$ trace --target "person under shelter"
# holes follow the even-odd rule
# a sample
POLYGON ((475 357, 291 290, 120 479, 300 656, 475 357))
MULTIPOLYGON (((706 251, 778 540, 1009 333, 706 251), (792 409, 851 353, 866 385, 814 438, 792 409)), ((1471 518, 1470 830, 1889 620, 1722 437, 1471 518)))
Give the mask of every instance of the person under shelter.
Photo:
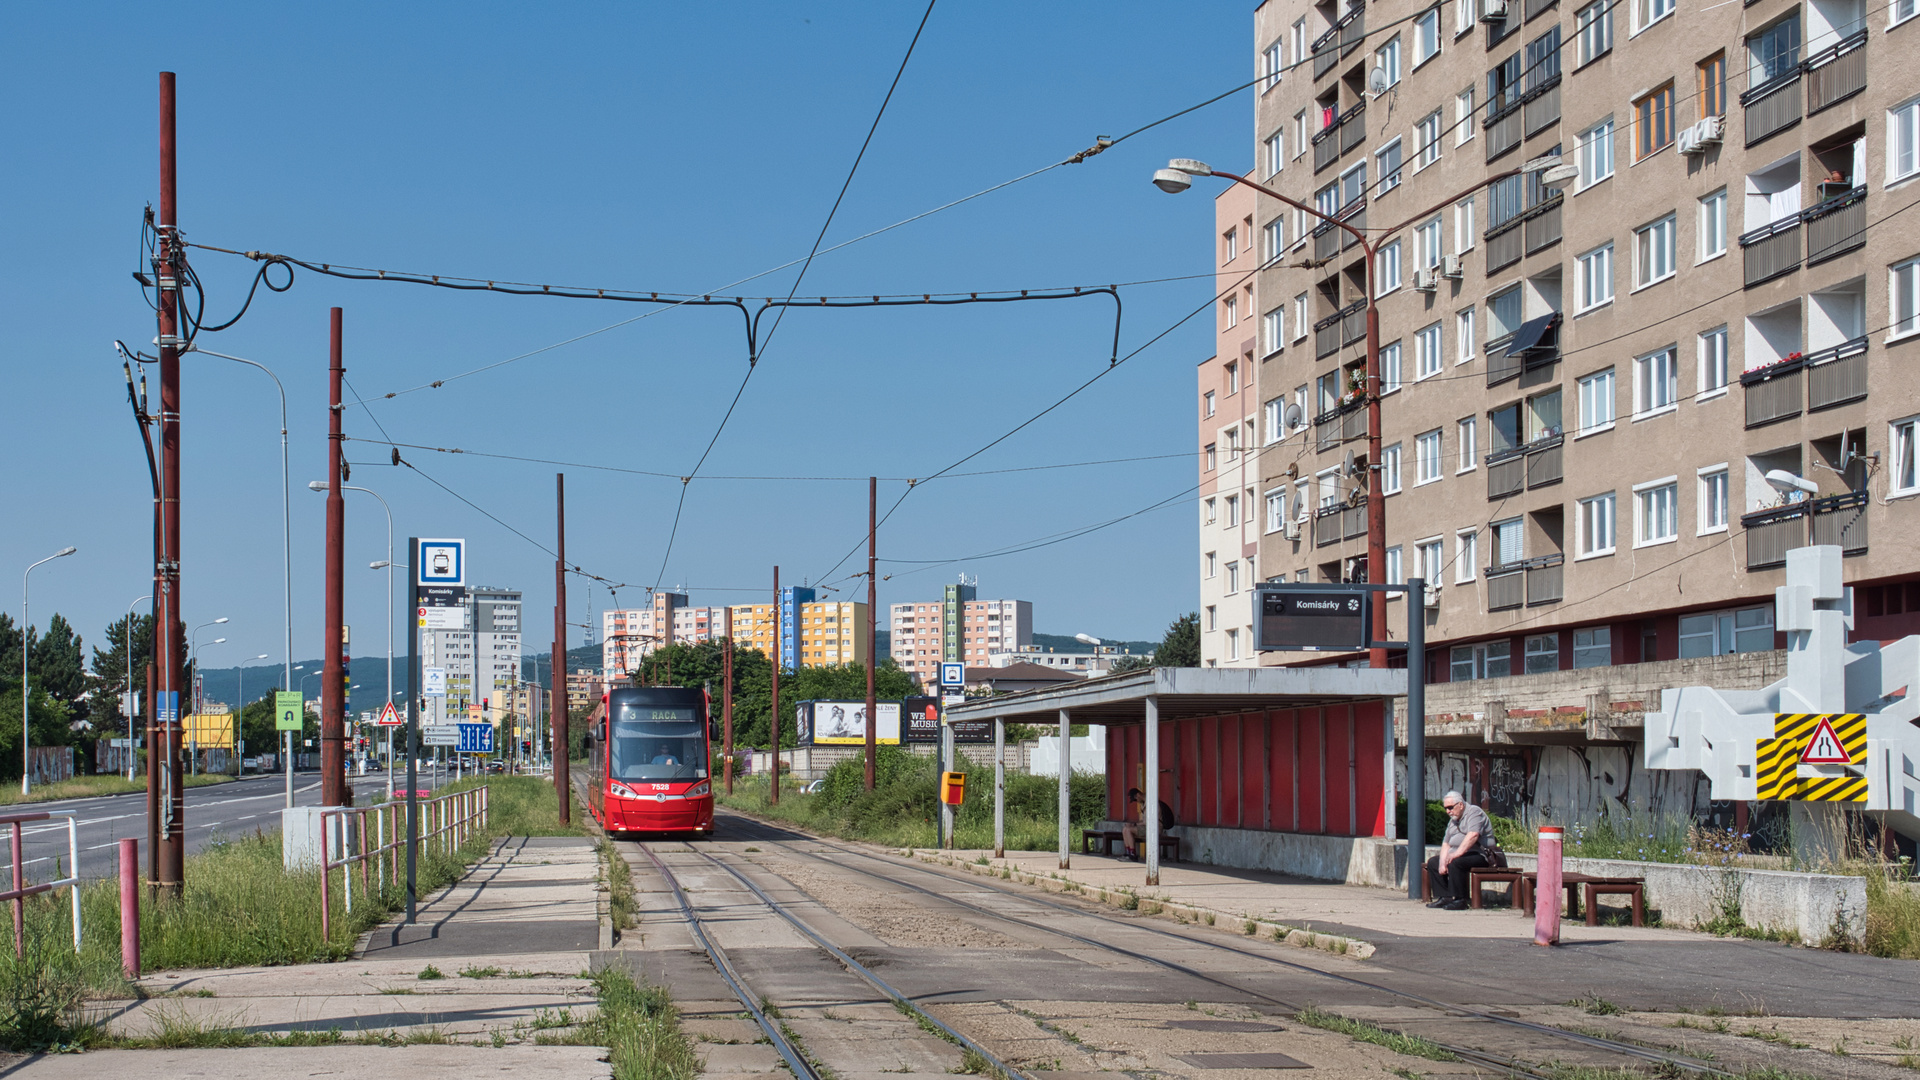
MULTIPOLYGON (((1129 788, 1126 818, 1122 823, 1122 835, 1123 849, 1126 857, 1138 861, 1144 857, 1136 842, 1144 830, 1144 796, 1139 788, 1129 788)), ((1178 824, 1169 805, 1163 801, 1159 801, 1159 826, 1163 838, 1167 837, 1170 828, 1178 824)))

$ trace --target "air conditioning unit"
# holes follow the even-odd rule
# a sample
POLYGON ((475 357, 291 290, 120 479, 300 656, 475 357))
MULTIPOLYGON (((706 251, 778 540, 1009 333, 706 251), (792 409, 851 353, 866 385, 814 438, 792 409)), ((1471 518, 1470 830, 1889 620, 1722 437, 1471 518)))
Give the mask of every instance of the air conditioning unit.
POLYGON ((1482 22, 1504 21, 1507 14, 1507 0, 1483 0, 1482 22))
POLYGON ((1709 145, 1721 143, 1723 131, 1723 118, 1716 115, 1710 115, 1680 131, 1676 139, 1679 151, 1684 154, 1694 154, 1703 153, 1709 145))
POLYGON ((1430 609, 1438 606, 1441 594, 1441 586, 1430 584, 1424 587, 1424 604, 1430 609))
POLYGON ((1417 269, 1414 274, 1414 286, 1417 291, 1431 293, 1436 291, 1437 285, 1437 277, 1434 269, 1417 269))
POLYGON ((1296 518, 1284 523, 1283 534, 1286 539, 1296 541, 1302 538, 1303 524, 1300 519, 1296 518))
POLYGON ((1459 255, 1444 255, 1440 274, 1447 279, 1458 280, 1463 277, 1463 264, 1459 255))

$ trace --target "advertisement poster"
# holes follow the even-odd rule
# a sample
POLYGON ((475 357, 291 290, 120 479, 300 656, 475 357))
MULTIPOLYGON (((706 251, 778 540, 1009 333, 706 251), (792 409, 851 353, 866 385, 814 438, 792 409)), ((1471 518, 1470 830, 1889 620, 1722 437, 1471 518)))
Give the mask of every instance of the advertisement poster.
MULTIPOLYGON (((813 701, 800 703, 797 712, 798 734, 801 745, 864 745, 866 734, 866 707, 864 701, 813 701)), ((901 740, 901 711, 899 702, 883 701, 877 703, 876 743, 896 746, 901 740)))

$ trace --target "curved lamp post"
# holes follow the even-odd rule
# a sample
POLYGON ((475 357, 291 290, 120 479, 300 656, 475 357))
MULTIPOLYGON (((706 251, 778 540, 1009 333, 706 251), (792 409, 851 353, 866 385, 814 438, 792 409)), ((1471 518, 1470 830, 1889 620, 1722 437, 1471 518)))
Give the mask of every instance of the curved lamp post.
POLYGON ((31 571, 40 565, 76 553, 78 547, 68 546, 54 554, 29 565, 23 574, 22 637, 22 676, 23 762, 22 795, 30 794, 30 729, 29 708, 30 698, 29 675, 29 663, 30 651, 28 647, 31 623, 29 617, 29 582, 31 571))

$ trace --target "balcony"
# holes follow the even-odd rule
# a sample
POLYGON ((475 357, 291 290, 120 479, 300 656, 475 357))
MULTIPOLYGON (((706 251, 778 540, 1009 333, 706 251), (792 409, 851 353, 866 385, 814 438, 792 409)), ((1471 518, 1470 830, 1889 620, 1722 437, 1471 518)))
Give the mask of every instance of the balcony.
POLYGON ((1338 353, 1339 348, 1365 339, 1366 302, 1364 298, 1315 323, 1316 360, 1338 353))
POLYGON ((1487 385, 1491 387, 1519 376, 1523 372, 1524 361, 1521 356, 1507 354, 1508 346, 1514 338, 1511 334, 1485 345, 1487 372, 1487 385))
POLYGON ((1488 499, 1493 501, 1509 497, 1524 490, 1526 475, 1524 451, 1519 447, 1487 455, 1488 499))
POLYGON ((1740 236, 1744 265, 1744 285, 1751 287, 1795 271, 1799 268, 1801 256, 1801 217, 1797 214, 1768 224, 1740 236))
POLYGON ((1518 146, 1522 138, 1524 120, 1520 102, 1515 100, 1490 115, 1483 123, 1487 139, 1487 161, 1492 161, 1518 146))
POLYGON ((1525 0, 1524 9, 1524 20, 1528 22, 1556 5, 1559 0, 1525 0))
POLYGON ((1563 479, 1563 438, 1559 433, 1531 442, 1526 448, 1526 483, 1530 490, 1558 483, 1563 479))
POLYGON ((1802 410, 1802 389, 1805 360, 1797 353, 1786 359, 1742 374, 1741 381, 1745 398, 1746 427, 1750 429, 1799 415, 1802 410))
POLYGON ((1807 76, 1806 111, 1809 116, 1863 91, 1867 84, 1865 47, 1869 32, 1863 29, 1842 40, 1838 43, 1807 58, 1801 65, 1807 76))
POLYGON ((1314 521, 1314 543, 1316 547, 1326 546, 1343 541, 1366 536, 1366 501, 1363 497, 1350 504, 1338 504, 1320 508, 1316 513, 1314 521))
POLYGON ((1518 562, 1488 567, 1486 571, 1487 591, 1487 608, 1490 612, 1558 602, 1564 598, 1563 554, 1554 553, 1518 562))
POLYGON ((1563 475, 1564 436, 1556 433, 1533 440, 1524 445, 1486 454, 1489 502, 1505 498, 1525 490, 1536 489, 1561 482, 1563 475))
POLYGON ((1515 219, 1503 225, 1498 231, 1490 230, 1487 236, 1487 273, 1491 274, 1519 261, 1524 252, 1524 231, 1521 220, 1515 219))
POLYGON ((1560 242, 1562 235, 1562 197, 1557 194, 1552 198, 1543 202, 1527 213, 1524 229, 1526 254, 1531 255, 1560 242))
POLYGON ((1835 496, 1812 500, 1807 504, 1811 514, 1810 542, 1815 545, 1833 545, 1841 547, 1844 555, 1864 553, 1868 548, 1867 513, 1870 497, 1864 490, 1835 496))
POLYGON ((1354 51, 1365 37, 1364 18, 1364 8, 1357 5, 1352 8, 1326 32, 1313 42, 1310 50, 1313 57, 1314 75, 1316 80, 1334 69, 1339 60, 1354 51))
POLYGON ((1333 449, 1346 442, 1367 437, 1367 409, 1364 399, 1356 398, 1314 418, 1317 452, 1333 449))
POLYGON ((1561 601, 1564 596, 1564 558, 1560 553, 1530 560, 1526 572, 1526 604, 1531 607, 1561 601))
POLYGON ((1804 360, 1807 384, 1807 411, 1811 412, 1863 399, 1867 396, 1867 363, 1868 337, 1862 336, 1833 347, 1807 355, 1804 360))
POLYGON ((1866 228, 1866 185, 1860 185, 1845 193, 1825 200, 1803 211, 1800 216, 1807 228, 1807 265, 1814 265, 1863 246, 1866 228))
MULTIPOLYGON (((1328 259, 1355 245, 1357 241, 1352 234, 1329 221, 1322 221, 1313 229, 1315 260, 1328 259)), ((1366 204, 1363 199, 1350 204, 1338 213, 1339 219, 1362 231, 1366 229, 1366 204)))
POLYGON ((1488 568, 1486 574, 1487 596, 1487 608, 1489 612, 1519 608, 1525 605, 1525 576, 1523 570, 1500 568, 1500 572, 1496 572, 1496 568, 1488 568))
POLYGON ((1556 74, 1529 90, 1523 104, 1524 132, 1527 137, 1532 137, 1561 119, 1560 75, 1556 74))
POLYGON ((1777 133, 1793 126, 1801 121, 1801 95, 1795 90, 1801 79, 1801 66, 1797 66, 1743 93, 1741 98, 1745 119, 1745 145, 1750 147, 1777 133))
POLYGON ((1740 519, 1747 538, 1747 569, 1753 571, 1785 565, 1787 550, 1809 544, 1840 546, 1846 555, 1862 554, 1868 547, 1868 508, 1872 499, 1866 491, 1856 491, 1749 513, 1740 519))
POLYGON ((1785 565, 1787 550, 1805 545, 1807 504, 1801 503, 1752 513, 1742 516, 1741 523, 1746 534, 1747 550, 1747 570, 1752 571, 1785 565))
POLYGON ((1315 159, 1314 168, 1317 172, 1337 162, 1342 155, 1361 145, 1365 139, 1365 104, 1360 102, 1349 112, 1335 120, 1312 137, 1315 159))

